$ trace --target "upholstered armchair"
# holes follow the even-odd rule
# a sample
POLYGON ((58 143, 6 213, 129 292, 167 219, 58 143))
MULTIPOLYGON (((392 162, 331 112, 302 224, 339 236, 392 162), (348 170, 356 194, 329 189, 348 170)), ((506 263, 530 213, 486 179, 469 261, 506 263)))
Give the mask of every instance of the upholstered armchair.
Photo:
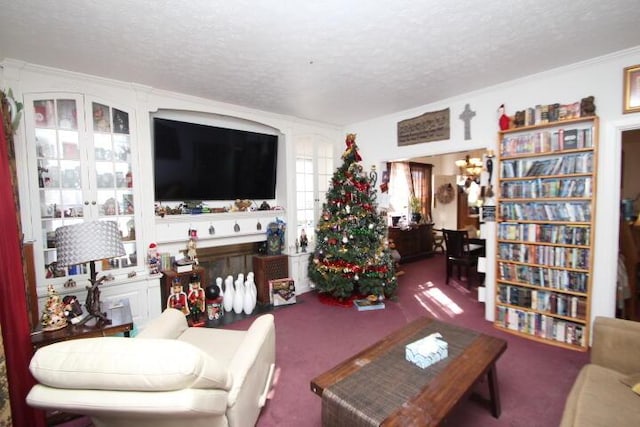
POLYGON ((167 309, 134 338, 114 337, 91 338, 57 343, 39 349, 31 359, 30 369, 37 382, 27 397, 28 405, 45 409, 53 409, 90 416, 95 426, 167 426, 186 425, 190 426, 241 427, 255 425, 270 389, 275 366, 275 330, 273 314, 259 316, 246 331, 188 327, 185 317, 179 310, 167 309))

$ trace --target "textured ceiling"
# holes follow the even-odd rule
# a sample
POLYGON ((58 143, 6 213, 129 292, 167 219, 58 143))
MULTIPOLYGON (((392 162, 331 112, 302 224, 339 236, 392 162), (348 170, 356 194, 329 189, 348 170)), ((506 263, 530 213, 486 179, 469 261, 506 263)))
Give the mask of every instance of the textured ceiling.
POLYGON ((577 0, 554 2, 535 0, 413 0, 375 1, 367 0, 231 0, 194 0, 172 1, 150 0, 64 0, 0 0, 0 59, 9 58, 121 80, 283 114, 341 125, 407 109, 529 74, 640 45, 640 9, 638 0, 577 0))

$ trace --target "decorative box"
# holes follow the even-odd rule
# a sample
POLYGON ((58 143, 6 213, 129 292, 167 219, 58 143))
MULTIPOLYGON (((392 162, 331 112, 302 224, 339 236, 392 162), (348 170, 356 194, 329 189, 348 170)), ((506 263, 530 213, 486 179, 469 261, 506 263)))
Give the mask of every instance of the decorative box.
POLYGON ((448 357, 448 343, 442 339, 442 335, 439 333, 433 333, 426 337, 406 345, 405 350, 405 358, 416 365, 423 369, 447 357, 448 357))
POLYGON ((285 278, 281 279, 277 279, 269 280, 270 297, 270 301, 273 306, 278 306, 296 303, 295 284, 293 278, 285 278))

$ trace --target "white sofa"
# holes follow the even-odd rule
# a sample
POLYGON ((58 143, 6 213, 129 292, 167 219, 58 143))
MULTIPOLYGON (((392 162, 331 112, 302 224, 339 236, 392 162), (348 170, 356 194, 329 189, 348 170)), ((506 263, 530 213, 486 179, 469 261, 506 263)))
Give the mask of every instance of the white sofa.
POLYGON ((157 318, 152 320, 136 338, 110 337, 91 338, 57 343, 39 349, 31 360, 30 371, 38 382, 27 395, 27 403, 34 407, 87 415, 91 417, 95 426, 127 426, 148 427, 187 425, 191 427, 203 426, 218 427, 254 426, 270 390, 275 366, 275 329, 273 316, 269 313, 258 317, 246 331, 188 327, 185 317, 179 310, 167 309, 157 318))

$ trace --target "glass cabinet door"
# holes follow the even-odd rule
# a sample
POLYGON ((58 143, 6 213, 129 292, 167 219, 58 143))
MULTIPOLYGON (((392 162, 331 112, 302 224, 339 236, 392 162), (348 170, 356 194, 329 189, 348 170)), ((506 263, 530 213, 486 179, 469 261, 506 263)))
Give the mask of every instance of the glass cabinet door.
POLYGON ((42 233, 42 246, 44 262, 45 277, 50 278, 82 273, 83 269, 76 266, 63 269, 56 267, 55 231, 58 227, 82 221, 85 216, 85 207, 83 201, 83 188, 87 183, 82 180, 81 145, 80 131, 83 127, 83 117, 78 115, 78 110, 82 105, 81 99, 77 97, 62 98, 37 99, 32 102, 32 114, 28 115, 32 119, 37 175, 38 198, 40 207, 40 221, 42 233))
POLYGON ((34 181, 30 188, 38 193, 39 211, 32 213, 34 227, 40 224, 42 233, 41 256, 36 256, 36 261, 42 265, 45 279, 86 274, 89 269, 86 265, 61 267, 56 264, 55 231, 58 227, 88 220, 112 220, 119 225, 126 252, 124 257, 103 261, 98 270, 119 270, 137 266, 135 211, 129 120, 129 113, 106 104, 90 101, 79 95, 56 94, 51 96, 25 96, 25 113, 28 150, 34 170, 29 172, 34 181))
POLYGON ((129 126, 129 113, 98 102, 91 102, 90 109, 92 113, 91 134, 92 142, 90 152, 94 166, 90 180, 95 191, 95 198, 97 206, 96 216, 102 220, 110 220, 118 223, 127 255, 121 258, 113 259, 103 263, 103 268, 114 269, 137 266, 135 219, 135 210, 133 180, 131 158, 131 140, 129 126))

